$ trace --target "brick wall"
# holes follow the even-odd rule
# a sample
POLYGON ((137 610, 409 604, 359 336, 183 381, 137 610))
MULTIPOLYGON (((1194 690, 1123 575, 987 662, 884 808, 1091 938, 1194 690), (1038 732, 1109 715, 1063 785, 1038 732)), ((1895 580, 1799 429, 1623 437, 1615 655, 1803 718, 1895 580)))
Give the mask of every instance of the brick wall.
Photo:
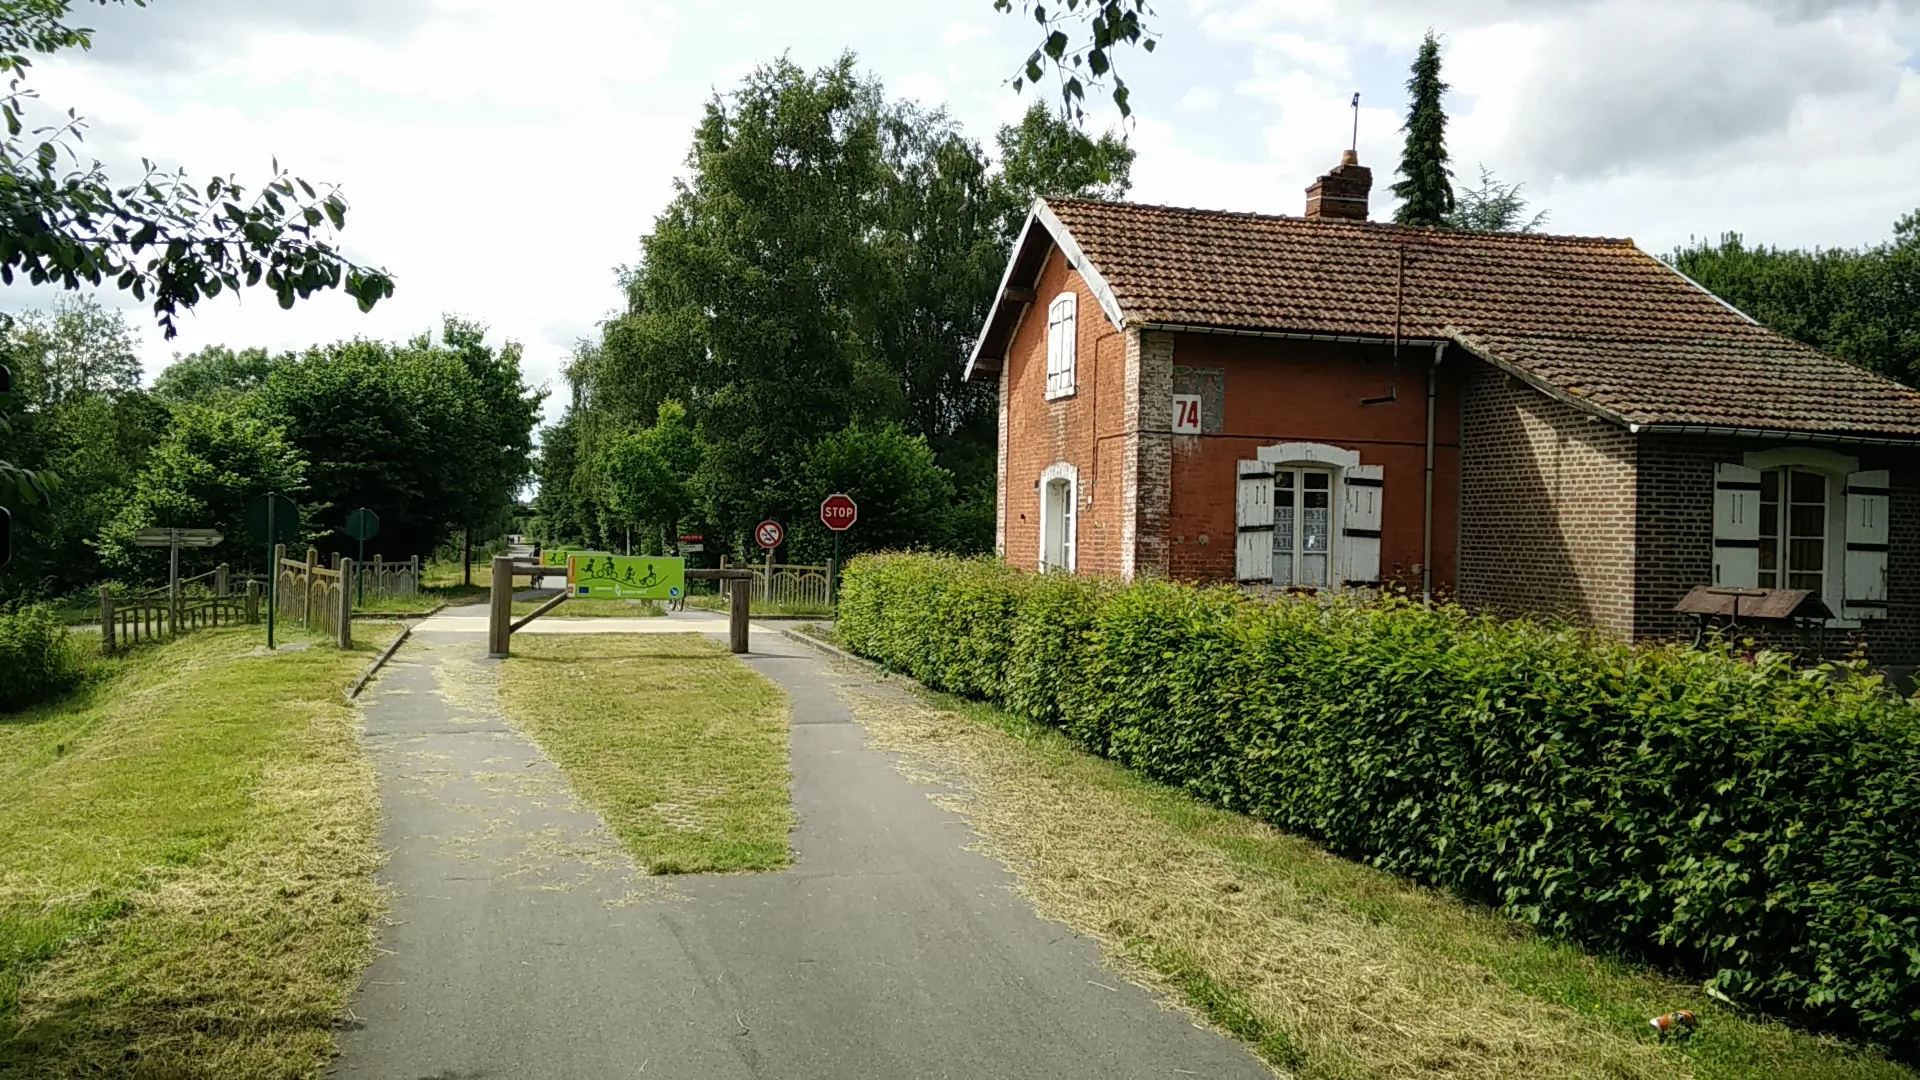
POLYGON ((1172 444, 1171 423, 1174 363, 1174 335, 1163 332, 1145 332, 1135 329, 1127 332, 1123 457, 1125 473, 1121 513, 1123 530, 1121 577, 1144 576, 1167 577, 1170 571, 1169 544, 1172 444))
POLYGON ((1473 361, 1469 369, 1461 422, 1460 561, 1456 597, 1467 606, 1505 612, 1531 612, 1572 617, 1629 636, 1635 630, 1636 450, 1633 436, 1625 429, 1548 396, 1486 364, 1473 361))
POLYGON ((1671 610, 1693 586, 1711 583, 1713 476, 1717 462, 1742 462, 1747 452, 1812 446, 1857 458, 1861 469, 1887 469, 1891 476, 1888 611, 1886 619, 1865 621, 1860 629, 1756 634, 1761 640, 1812 655, 1844 656, 1859 646, 1875 664, 1908 669, 1920 661, 1920 452, 1868 446, 1828 445, 1690 435, 1646 434, 1639 439, 1640 484, 1637 495, 1638 541, 1641 557, 1637 575, 1634 629, 1637 638, 1692 638, 1694 621, 1671 610))
POLYGON ((1028 308, 1008 347, 1002 386, 1003 473, 999 493, 1003 557, 1013 566, 1035 570, 1039 555, 1039 476, 1047 467, 1063 460, 1078 469, 1080 502, 1077 535, 1077 567, 1082 573, 1116 576, 1122 572, 1123 432, 1127 342, 1106 316, 1078 273, 1069 268, 1058 249, 1051 252, 1036 286, 1037 299, 1028 308), (1046 401, 1046 310, 1054 298, 1068 288, 1077 292, 1077 392, 1070 397, 1046 401))
MULTIPOLYGON (((1178 369, 1223 373, 1223 417, 1203 416, 1205 434, 1172 437, 1168 559, 1170 576, 1180 580, 1230 581, 1234 575, 1237 461, 1254 458, 1259 447, 1287 442, 1318 442, 1360 451, 1363 463, 1383 465, 1381 567, 1383 577, 1418 591, 1422 558, 1427 375, 1432 348, 1403 346, 1396 357, 1390 347, 1184 333, 1175 336, 1172 359, 1178 369), (1363 404, 1360 399, 1390 397, 1394 400, 1363 404)), ((1454 581, 1459 471, 1460 360, 1451 352, 1440 371, 1436 412, 1436 461, 1433 551, 1435 587, 1445 591, 1454 581)), ((1163 417, 1148 420, 1166 431, 1172 422, 1170 397, 1163 417)))

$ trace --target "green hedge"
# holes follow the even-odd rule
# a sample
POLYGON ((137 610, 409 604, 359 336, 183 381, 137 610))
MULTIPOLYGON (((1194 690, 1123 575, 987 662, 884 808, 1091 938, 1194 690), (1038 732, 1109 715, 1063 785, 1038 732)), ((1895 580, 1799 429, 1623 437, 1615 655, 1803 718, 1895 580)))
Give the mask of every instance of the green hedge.
POLYGON ((11 611, 0 610, 0 712, 16 711, 68 689, 79 681, 82 671, 80 659, 66 627, 51 607, 41 603, 11 611))
POLYGON ((861 557, 846 569, 837 631, 850 648, 935 688, 1001 703, 1149 776, 1326 843, 1334 851, 1458 891, 1548 931, 1702 976, 1741 1003, 1876 1038, 1910 1053, 1920 1046, 1920 710, 1858 665, 1797 669, 1782 655, 1741 656, 1731 648, 1632 647, 1577 628, 1496 619, 1398 601, 1257 600, 1235 592, 1151 582, 1125 587, 1015 572, 991 561, 920 555, 861 557))

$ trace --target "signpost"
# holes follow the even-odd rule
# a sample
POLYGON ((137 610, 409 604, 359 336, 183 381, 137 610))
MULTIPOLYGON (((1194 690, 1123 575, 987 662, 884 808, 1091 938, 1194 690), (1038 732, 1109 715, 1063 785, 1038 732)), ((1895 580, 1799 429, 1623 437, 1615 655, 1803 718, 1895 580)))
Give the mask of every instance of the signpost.
POLYGON ((853 526, 857 520, 858 514, 857 504, 845 493, 836 493, 825 497, 820 508, 820 520, 834 535, 834 547, 829 569, 829 606, 837 604, 837 576, 839 559, 840 534, 853 526))
POLYGON ((136 531, 133 544, 143 547, 169 547, 168 617, 171 631, 178 634, 179 606, 179 551, 181 547, 203 548, 218 545, 224 538, 218 531, 211 529, 148 528, 136 531))
POLYGON ((755 540, 765 551, 765 569, 763 573, 763 600, 770 603, 772 599, 774 552, 784 541, 784 529, 776 520, 765 520, 755 528, 755 540))
POLYGON ((379 529, 379 516, 369 508, 361 507, 351 512, 346 519, 346 533, 358 541, 358 556, 355 563, 357 604, 364 605, 364 549, 366 541, 378 535, 379 529))
POLYGON ((276 587, 280 569, 273 555, 275 544, 291 542, 297 538, 299 525, 299 508, 292 500, 275 492, 256 497, 249 503, 246 515, 246 526, 249 536, 267 547, 267 647, 271 650, 275 648, 276 587))
POLYGON ((682 534, 677 537, 679 551, 683 554, 699 553, 704 550, 704 534, 682 534))
POLYGON ((586 555, 577 553, 567 561, 568 590, 573 596, 670 600, 678 600, 685 592, 685 561, 677 557, 586 555))

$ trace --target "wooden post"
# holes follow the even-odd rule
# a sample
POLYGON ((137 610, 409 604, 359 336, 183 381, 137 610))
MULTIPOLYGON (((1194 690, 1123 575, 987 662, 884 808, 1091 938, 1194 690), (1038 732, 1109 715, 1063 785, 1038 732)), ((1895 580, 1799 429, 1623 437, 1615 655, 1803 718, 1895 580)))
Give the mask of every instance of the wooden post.
POLYGON ((351 626, 354 596, 354 592, 351 584, 354 572, 354 561, 350 558, 340 559, 339 598, 337 624, 337 646, 343 650, 352 647, 351 626))
POLYGON ((463 585, 470 587, 472 583, 471 576, 471 536, 470 529, 463 530, 462 545, 463 585))
POLYGON ((217 566, 215 574, 215 596, 223 598, 229 596, 230 591, 229 576, 229 564, 223 563, 217 566))
POLYGON ((511 612, 513 585, 513 560, 510 554, 497 554, 492 560, 488 639, 488 657, 494 659, 508 658, 511 632, 511 612))
POLYGON ((730 651, 735 654, 746 654, 749 648, 749 612, 751 589, 751 580, 736 579, 729 582, 730 596, 730 651))
POLYGON ((314 572, 318 565, 318 555, 316 549, 308 547, 305 558, 304 585, 302 592, 302 619, 304 627, 311 630, 313 612, 312 597, 314 586, 317 576, 314 572))
POLYGON ((416 596, 420 594, 421 588, 421 576, 420 557, 416 555, 410 557, 410 591, 407 595, 416 596))
POLYGON ((103 651, 112 652, 115 647, 115 633, 113 603, 109 587, 102 584, 99 588, 100 614, 102 633, 103 651))
POLYGON ((259 622, 260 582, 250 580, 246 583, 244 615, 246 623, 250 625, 259 622))

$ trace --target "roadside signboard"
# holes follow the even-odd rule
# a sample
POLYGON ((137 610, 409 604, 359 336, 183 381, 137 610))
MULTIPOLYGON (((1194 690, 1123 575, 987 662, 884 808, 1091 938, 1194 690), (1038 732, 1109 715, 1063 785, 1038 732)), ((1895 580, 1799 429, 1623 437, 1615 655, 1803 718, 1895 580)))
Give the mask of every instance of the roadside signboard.
POLYGON ((299 526, 299 509, 292 500, 282 495, 272 494, 255 497, 248 505, 246 516, 247 533, 254 541, 271 546, 276 543, 292 543, 297 539, 299 526), (271 523, 271 536, 268 530, 271 523))
POLYGON ((644 556, 622 556, 574 553, 567 562, 569 592, 574 596, 634 599, 673 600, 681 597, 685 590, 684 560, 674 557, 644 556))
POLYGON ((362 507, 351 512, 346 519, 345 530, 348 536, 362 542, 375 538, 379 532, 380 523, 377 513, 368 508, 362 507))
POLYGON ((677 537, 678 548, 683 554, 690 553, 698 553, 704 551, 704 534, 682 534, 677 537))
POLYGON ((145 547, 171 547, 177 544, 181 547, 200 548, 216 546, 225 539, 216 529, 184 529, 150 528, 136 531, 134 538, 135 545, 145 547))
POLYGON ((544 566, 557 567, 564 567, 568 565, 569 558, 573 556, 610 556, 612 553, 585 549, 551 548, 542 550, 540 564, 544 566))
POLYGON ((854 501, 844 493, 834 493, 823 500, 820 510, 820 519, 827 528, 836 532, 842 532, 852 527, 858 519, 858 509, 854 501))
POLYGON ((755 533, 756 542, 762 547, 770 551, 780 546, 784 539, 784 529, 778 522, 771 520, 761 522, 756 528, 755 533))

